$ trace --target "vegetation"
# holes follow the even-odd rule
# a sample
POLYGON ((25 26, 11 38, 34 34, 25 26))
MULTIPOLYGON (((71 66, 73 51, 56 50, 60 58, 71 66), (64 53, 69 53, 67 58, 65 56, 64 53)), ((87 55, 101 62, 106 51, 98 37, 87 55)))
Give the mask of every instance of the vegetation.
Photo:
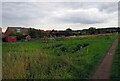
POLYGON ((95 34, 96 30, 96 28, 92 27, 90 27, 89 30, 89 34, 95 34))
POLYGON ((6 40, 8 35, 9 36, 17 36, 17 40, 24 40, 27 35, 28 35, 32 38, 43 38, 52 37, 56 37, 71 36, 75 36, 86 35, 90 35, 101 34, 114 33, 119 31, 119 28, 100 28, 96 29, 95 27, 90 27, 89 29, 77 30, 73 30, 69 28, 68 28, 65 30, 53 30, 55 29, 46 31, 42 30, 33 28, 29 28, 25 29, 28 31, 24 31, 26 33, 27 32, 26 36, 23 32, 23 31, 19 32, 20 33, 16 32, 15 32, 11 30, 7 36, 6 34, 6 37, 2 38, 3 42, 4 42, 8 41, 6 40))
POLYGON ((35 29, 33 28, 29 28, 28 33, 29 31, 29 35, 33 38, 44 37, 45 33, 44 33, 40 30, 35 29))
POLYGON ((20 40, 24 38, 23 34, 21 32, 15 33, 12 32, 8 35, 11 36, 17 36, 17 40, 20 40))
POLYGON ((96 67, 96 66, 104 56, 114 40, 117 36, 117 34, 112 34, 114 35, 95 36, 90 36, 83 38, 79 37, 69 38, 62 37, 52 38, 34 39, 28 42, 10 42, 12 43, 4 42, 3 45, 3 59, 2 57, 3 63, 3 79, 47 79, 88 79, 91 73, 92 72, 93 72, 96 67))
POLYGON ((118 45, 115 56, 114 55, 112 67, 111 70, 111 76, 110 77, 112 80, 119 81, 120 77, 120 34, 118 38, 119 38, 119 40, 118 45))

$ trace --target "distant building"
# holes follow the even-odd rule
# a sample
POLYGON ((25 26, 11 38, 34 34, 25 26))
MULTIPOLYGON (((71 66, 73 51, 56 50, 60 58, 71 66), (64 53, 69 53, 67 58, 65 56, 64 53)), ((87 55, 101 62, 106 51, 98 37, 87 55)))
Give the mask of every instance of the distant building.
POLYGON ((9 33, 14 33, 14 34, 18 33, 22 33, 24 35, 28 35, 28 28, 16 27, 8 27, 5 32, 4 34, 7 35, 11 34, 9 33))
POLYGON ((4 41, 13 42, 11 41, 16 41, 17 39, 17 37, 15 36, 10 36, 8 35, 13 34, 20 33, 25 36, 29 35, 28 30, 28 28, 16 27, 8 27, 5 32, 5 33, 2 34, 2 40, 4 41))

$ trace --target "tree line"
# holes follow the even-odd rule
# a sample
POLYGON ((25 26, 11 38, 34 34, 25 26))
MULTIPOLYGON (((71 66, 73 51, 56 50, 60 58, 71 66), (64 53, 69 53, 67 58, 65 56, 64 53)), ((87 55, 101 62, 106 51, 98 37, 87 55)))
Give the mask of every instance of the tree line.
POLYGON ((67 29, 62 31, 52 30, 48 32, 47 31, 43 31, 34 29, 30 29, 30 31, 29 32, 31 37, 52 37, 65 36, 72 36, 85 35, 101 34, 111 33, 118 32, 119 31, 119 27, 117 28, 99 28, 97 29, 93 27, 88 28, 90 29, 77 30, 73 30, 69 28, 67 28, 67 29))
MULTIPOLYGON (((28 32, 32 39, 33 38, 40 38, 49 37, 53 37, 68 36, 73 36, 86 35, 101 34, 111 33, 118 32, 120 31, 120 30, 119 26, 118 28, 112 27, 114 28, 100 28, 96 29, 95 27, 90 27, 89 29, 77 30, 73 30, 70 28, 65 29, 67 30, 60 31, 62 30, 57 30, 45 31, 32 28, 30 28, 29 27, 28 32)), ((14 34, 16 37, 17 35, 17 39, 22 39, 25 37, 21 34, 23 33, 18 33, 14 34)), ((12 34, 8 34, 11 36, 12 36, 14 35, 12 34)))

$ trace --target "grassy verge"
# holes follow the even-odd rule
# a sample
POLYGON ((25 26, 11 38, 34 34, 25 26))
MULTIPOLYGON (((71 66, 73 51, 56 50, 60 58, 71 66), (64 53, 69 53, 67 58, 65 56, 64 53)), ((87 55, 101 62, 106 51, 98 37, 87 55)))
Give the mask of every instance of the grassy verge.
POLYGON ((120 77, 120 34, 118 38, 119 38, 118 46, 117 47, 115 56, 114 56, 111 70, 111 74, 110 79, 112 79, 112 81, 119 81, 120 77))

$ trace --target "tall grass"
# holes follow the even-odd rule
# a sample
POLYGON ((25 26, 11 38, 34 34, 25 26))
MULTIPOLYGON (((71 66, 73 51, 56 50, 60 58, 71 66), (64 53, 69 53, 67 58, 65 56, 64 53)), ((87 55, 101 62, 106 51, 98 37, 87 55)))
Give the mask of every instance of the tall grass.
POLYGON ((96 66, 106 53, 113 41, 116 37, 115 33, 114 35, 108 36, 101 36, 85 38, 79 38, 63 39, 62 37, 62 40, 56 40, 57 38, 54 40, 45 39, 45 41, 42 39, 41 41, 40 39, 27 42, 17 42, 7 43, 3 43, 3 79, 88 79, 90 74, 95 68, 96 66), (86 43, 90 44, 88 46, 76 51, 73 53, 74 50, 78 44, 84 44, 86 43))

